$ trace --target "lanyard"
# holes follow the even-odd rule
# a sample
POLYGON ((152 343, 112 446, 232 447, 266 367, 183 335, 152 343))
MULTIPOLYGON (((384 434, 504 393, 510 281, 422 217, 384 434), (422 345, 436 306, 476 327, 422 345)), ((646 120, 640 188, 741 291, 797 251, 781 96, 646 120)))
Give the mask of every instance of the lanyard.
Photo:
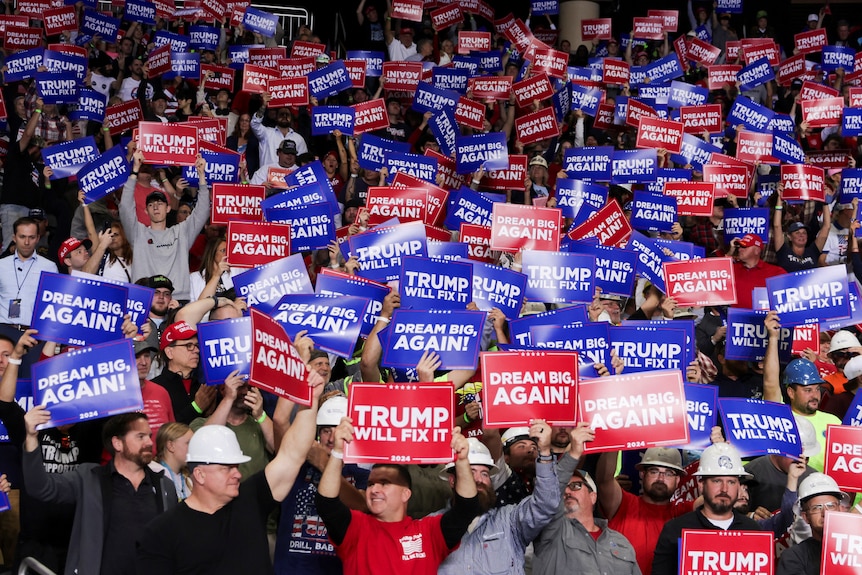
POLYGON ((16 278, 17 289, 16 298, 14 299, 19 299, 21 290, 26 281, 33 266, 35 262, 35 255, 31 257, 29 266, 23 278, 19 282, 18 273, 19 271, 23 271, 22 268, 18 267, 18 262, 21 262, 16 253, 14 257, 13 264, 14 269, 16 278))

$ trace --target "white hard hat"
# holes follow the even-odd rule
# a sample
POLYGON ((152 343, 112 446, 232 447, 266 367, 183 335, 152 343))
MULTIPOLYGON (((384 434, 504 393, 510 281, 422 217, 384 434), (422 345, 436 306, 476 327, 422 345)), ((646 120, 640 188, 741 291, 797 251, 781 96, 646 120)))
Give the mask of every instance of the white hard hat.
POLYGON ((519 441, 531 439, 529 434, 530 428, 525 426, 523 427, 513 427, 508 429, 502 434, 501 440, 505 449, 507 449, 519 441))
POLYGON ((324 402, 320 407, 317 414, 316 421, 316 426, 337 426, 340 422, 342 418, 347 416, 348 408, 348 401, 345 396, 339 395, 331 397, 324 402))
POLYGON ((235 434, 231 429, 221 425, 206 425, 195 432, 189 444, 187 456, 187 463, 236 465, 248 462, 251 458, 243 454, 241 450, 235 434))
POLYGON ((830 353, 837 351, 839 351, 853 347, 858 347, 862 346, 857 338, 850 332, 846 330, 838 330, 833 336, 830 343, 830 353))
POLYGON ((815 456, 821 452, 821 446, 818 440, 816 431, 812 423, 804 416, 794 413, 794 418, 796 422, 802 448, 802 456, 810 458, 815 456))
POLYGON ((845 365, 843 370, 844 374, 848 381, 851 381, 860 375, 862 375, 862 356, 857 356, 850 359, 845 365))
POLYGON ((698 470, 693 474, 696 476, 737 476, 741 478, 749 479, 754 476, 745 471, 739 454, 735 447, 727 443, 717 443, 710 446, 704 450, 701 456, 698 470))
MULTIPOLYGON (((488 448, 476 438, 472 437, 468 439, 469 448, 468 457, 469 465, 483 465, 488 467, 490 475, 494 475, 498 470, 488 448)), ((454 468, 454 461, 445 465, 444 471, 440 473, 440 478, 446 480, 454 468)))
POLYGON ((798 497, 800 501, 804 501, 818 495, 833 495, 839 500, 844 497, 835 480, 824 473, 814 472, 805 478, 800 484, 798 490, 798 497))

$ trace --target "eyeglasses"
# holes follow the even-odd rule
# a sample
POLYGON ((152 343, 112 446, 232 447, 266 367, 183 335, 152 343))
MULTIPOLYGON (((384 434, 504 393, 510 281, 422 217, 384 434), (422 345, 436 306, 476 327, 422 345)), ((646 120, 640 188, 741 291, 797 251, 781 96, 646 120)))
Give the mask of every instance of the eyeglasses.
POLYGON ((571 482, 565 487, 568 489, 572 491, 580 491, 585 485, 585 483, 581 482, 571 482))
POLYGON ((815 514, 819 514, 828 511, 834 511, 839 509, 840 505, 836 502, 829 502, 829 503, 813 505, 808 508, 807 513, 811 515, 815 514))
POLYGON ((650 468, 645 471, 645 475, 653 478, 661 476, 666 477, 676 477, 678 472, 668 469, 650 468))
POLYGON ((186 350, 190 352, 201 349, 200 348, 199 344, 195 342, 191 342, 183 344, 171 344, 170 347, 182 347, 186 349, 186 350))

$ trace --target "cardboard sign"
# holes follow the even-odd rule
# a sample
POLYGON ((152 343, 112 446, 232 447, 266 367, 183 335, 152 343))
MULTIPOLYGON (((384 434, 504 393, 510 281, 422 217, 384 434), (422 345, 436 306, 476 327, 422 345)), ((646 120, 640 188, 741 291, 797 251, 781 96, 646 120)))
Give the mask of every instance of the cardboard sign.
POLYGON ((363 316, 360 331, 360 337, 366 337, 376 324, 378 316, 382 308, 383 299, 390 291, 390 287, 356 276, 352 276, 329 269, 322 269, 317 278, 315 293, 323 295, 338 296, 350 295, 366 299, 369 303, 363 316))
POLYGON ((578 405, 580 420, 589 422, 595 433, 595 440, 585 445, 585 452, 591 453, 676 445, 689 443, 689 432, 681 373, 677 370, 654 371, 632 375, 611 376, 578 382, 578 405))
MULTIPOLYGON (((476 303, 479 309, 483 311, 489 311, 494 308, 500 309, 508 319, 515 319, 519 317, 527 279, 524 274, 479 261, 473 262, 472 301, 476 303)), ((462 241, 468 241, 469 230, 465 231, 462 226, 462 241)))
POLYGON ((862 562, 862 551, 860 547, 862 540, 859 534, 862 529, 862 517, 849 513, 825 512, 823 534, 823 542, 820 575, 858 575, 860 566, 862 562))
POLYGON ((647 10, 647 17, 657 17, 662 19, 663 23, 663 32, 676 32, 678 27, 679 14, 678 10, 647 10))
POLYGON ((485 106, 479 103, 462 96, 458 100, 458 102, 455 108, 454 117, 455 121, 459 124, 479 130, 483 129, 485 118, 485 106))
POLYGON ((608 40, 612 38, 612 18, 598 18, 596 19, 585 19, 581 20, 581 38, 586 41, 593 40, 608 40))
POLYGON ((318 55, 325 54, 326 50, 325 44, 300 41, 294 41, 292 47, 290 57, 294 59, 303 58, 316 58, 318 55))
POLYGON ((384 100, 379 98, 354 105, 355 114, 354 117, 354 135, 364 134, 369 131, 373 131, 385 128, 389 125, 389 119, 384 100))
POLYGON ((78 81, 76 73, 72 72, 65 72, 61 73, 51 72, 37 72, 35 76, 37 93, 43 100, 47 104, 65 104, 77 102, 77 91, 78 81))
POLYGON ((465 55, 475 51, 487 51, 491 50, 491 32, 479 32, 459 30, 457 40, 457 53, 465 55))
POLYGON ((482 388, 484 413, 483 417, 484 425, 490 427, 508 427, 528 424, 533 419, 543 419, 552 425, 567 426, 576 424, 576 394, 578 379, 578 354, 567 352, 539 351, 486 352, 481 355, 482 388))
POLYGON ((823 168, 802 164, 795 165, 782 165, 780 169, 781 181, 784 187, 782 197, 786 200, 811 200, 825 202, 825 176, 823 168))
POLYGON ((14 52, 36 48, 40 48, 42 44, 42 29, 35 27, 19 27, 15 26, 6 28, 3 46, 5 50, 14 52))
POLYGON ((197 325, 200 347, 200 357, 205 379, 208 385, 217 385, 222 384, 232 371, 237 370, 241 373, 248 374, 251 362, 252 351, 251 336, 251 321, 249 317, 243 317, 224 320, 203 322, 197 325))
POLYGON ((606 84, 617 84, 619 85, 628 83, 630 73, 629 64, 623 61, 610 58, 604 58, 602 62, 602 82, 606 84))
POLYGON ((713 202, 715 194, 715 183, 684 181, 680 182, 670 181, 664 184, 663 195, 675 198, 677 206, 676 213, 681 216, 703 216, 708 217, 712 216, 713 202))
MULTIPOLYGON (((490 250, 490 227, 466 223, 460 223, 460 230, 459 234, 460 240, 468 245, 468 258, 480 262, 491 263, 495 261, 490 250)), ((517 310, 520 311, 520 305, 517 310)))
POLYGON ((558 178, 556 193, 557 207, 564 217, 573 219, 576 226, 582 223, 604 206, 607 200, 607 187, 588 183, 580 179, 574 179, 558 178))
POLYGON ((844 101, 842 97, 832 97, 823 99, 809 100, 803 100, 801 103, 803 121, 808 123, 812 127, 823 127, 840 125, 844 106, 844 101))
POLYGON ((351 387, 348 410, 354 424, 354 441, 345 445, 344 460, 349 463, 439 464, 451 462, 454 456, 450 446, 454 414, 454 390, 451 384, 440 384, 382 385, 378 384, 354 383, 351 387))
POLYGON ((385 158, 390 152, 410 153, 410 145, 405 142, 397 142, 370 134, 366 134, 361 140, 358 152, 359 156, 359 163, 362 168, 376 171, 380 171, 385 165, 385 158))
POLYGON ((421 62, 392 61, 383 63, 383 77, 386 82, 386 89, 390 91, 415 91, 417 88, 422 75, 422 66, 421 62))
POLYGON ((308 104, 309 100, 308 81, 308 77, 284 78, 279 78, 270 76, 267 80, 265 92, 269 93, 271 97, 269 105, 274 108, 293 106, 304 106, 308 104))
POLYGON ((115 341, 72 351, 34 364, 32 368, 32 380, 34 404, 46 406, 51 412, 51 420, 36 429, 45 429, 87 420, 108 417, 117 414, 143 410, 143 402, 135 365, 135 357, 131 339, 120 339, 115 341))
MULTIPOLYGON (((227 257, 232 267, 247 268, 264 265, 286 257, 291 254, 290 245, 290 226, 265 222, 250 222, 228 219, 227 248, 227 257)), ((259 200, 258 190, 249 190, 249 198, 247 202, 251 204, 259 200)))
POLYGON ((40 15, 42 19, 45 32, 47 36, 53 36, 58 35, 65 31, 78 30, 78 25, 76 13, 73 6, 61 6, 63 7, 53 8, 46 10, 40 15))
POLYGON ((664 19, 661 17, 633 17, 633 34, 635 38, 646 40, 660 40, 664 38, 664 19))
POLYGON ((714 185, 714 197, 720 198, 732 195, 739 198, 747 196, 749 184, 748 169, 742 166, 730 166, 714 164, 708 164, 703 166, 703 178, 704 182, 714 185))
POLYGON ((238 296, 245 297, 249 307, 256 307, 265 312, 269 311, 278 300, 285 295, 297 293, 314 293, 314 289, 309 278, 308 273, 301 254, 296 254, 233 276, 233 280, 238 296))
POLYGON ((417 22, 422 22, 423 2, 420 0, 393 0, 392 5, 392 17, 417 22))
POLYGON ((712 428, 717 424, 717 390, 714 386, 698 384, 684 384, 687 415, 690 431, 690 442, 686 445, 677 447, 688 449, 704 449, 712 444, 710 437, 712 428))
POLYGON ((636 191, 632 201, 630 222, 633 228, 642 230, 670 232, 677 221, 677 207, 675 198, 659 194, 641 191, 636 191))
POLYGON ((278 73, 271 69, 247 63, 243 65, 243 70, 241 90, 246 92, 263 94, 268 91, 269 82, 279 79, 278 73))
POLYGON ((794 41, 796 53, 801 54, 807 54, 820 52, 822 48, 829 44, 825 28, 819 28, 817 29, 799 33, 794 35, 794 41))
POLYGON ((483 327, 486 317, 486 312, 472 311, 432 310, 424 311, 399 308, 393 314, 391 323, 386 335, 382 364, 386 366, 411 368, 416 366, 426 350, 435 351, 440 357, 442 370, 461 369, 476 369, 483 327))
POLYGON ((719 398, 718 402, 726 435, 729 441, 735 445, 743 458, 772 454, 781 455, 798 459, 802 452, 802 446, 795 420, 789 405, 750 399, 728 398, 719 398))
MULTIPOLYGON (((822 49, 822 55, 821 66, 824 71, 829 72, 834 72, 840 68, 849 73, 854 70, 856 52, 852 46, 824 46, 822 49)), ((825 37, 825 29, 820 29, 825 37)))
POLYGON ((842 424, 846 426, 858 427, 862 427, 862 395, 856 394, 855 398, 849 407, 842 424))
POLYGON ((275 35, 278 22, 278 18, 276 15, 248 6, 245 10, 243 17, 242 24, 246 29, 259 33, 265 37, 271 38, 275 35))
POLYGON ((683 529, 680 556, 680 573, 695 573, 707 569, 714 575, 730 575, 737 572, 760 573, 772 573, 774 565, 774 547, 772 536, 769 532, 744 531, 702 530, 683 529))
POLYGON ((199 151, 198 129, 194 125, 174 124, 164 124, 160 122, 140 122, 138 128, 139 144, 138 148, 143 152, 145 163, 171 165, 194 165, 199 151))
POLYGON ((691 60, 706 66, 713 66, 721 53, 721 49, 710 44, 698 38, 692 38, 687 45, 687 52, 686 57, 691 60))
POLYGON ((832 269, 839 266, 828 266, 826 267, 800 271, 766 279, 770 309, 776 310, 780 314, 782 325, 789 326, 817 323, 819 319, 836 318, 850 316, 849 297, 846 274, 840 269, 832 269))
POLYGON ((737 300, 732 258, 709 258, 697 260, 676 262, 665 262, 663 266, 667 295, 675 298, 679 306, 734 305, 737 300))
POLYGON ((62 142, 41 150, 42 158, 46 166, 52 167, 53 173, 50 179, 55 180, 72 176, 88 163, 98 159, 99 151, 93 135, 84 138, 62 142))
POLYGON ((654 149, 639 149, 635 150, 615 150, 613 154, 612 183, 640 183, 650 181, 655 178, 655 172, 657 165, 657 151, 654 149))
MULTIPOLYGON (((768 310, 747 310, 732 307, 728 311, 726 358, 730 359, 748 361, 759 361, 764 358, 767 342, 767 332, 763 322, 768 310)), ((779 355, 785 361, 791 360, 792 328, 781 327, 779 343, 779 355)))
POLYGON ((317 69, 315 62, 315 58, 310 56, 306 57, 299 57, 283 59, 279 59, 277 63, 277 67, 280 77, 285 78, 296 78, 305 77, 309 74, 317 69))
POLYGON ((474 172, 483 166, 486 170, 497 169, 505 169, 509 166, 508 151, 505 134, 497 132, 483 134, 476 134, 469 136, 460 136, 456 138, 455 145, 457 168, 458 174, 466 174, 474 172))
POLYGON ((418 221, 424 221, 427 208, 427 194, 424 190, 411 188, 405 189, 399 189, 388 187, 369 187, 366 202, 369 214, 369 225, 373 226, 381 224, 394 218, 398 218, 401 222, 418 221))
POLYGON ((636 272, 650 281, 661 291, 665 294, 667 289, 665 285, 662 264, 668 261, 676 261, 675 257, 667 255, 664 251, 662 246, 655 241, 633 230, 630 236, 627 245, 628 249, 635 250, 638 254, 638 263, 636 272))
POLYGON ((483 76, 471 78, 468 83, 468 91, 472 93, 472 97, 481 100, 508 100, 509 95, 512 91, 512 78, 508 76, 483 76))
POLYGON ((433 28, 435 32, 439 32, 451 26, 463 21, 463 14, 460 8, 457 4, 453 4, 440 7, 430 12, 431 22, 433 28))
POLYGON ((563 168, 570 177, 576 177, 580 180, 605 182, 611 180, 611 174, 613 151, 611 146, 571 148, 565 149, 563 168))
POLYGON ((130 167, 126 159, 125 151, 121 145, 116 145, 94 160, 82 166, 77 173, 78 187, 85 192, 85 202, 90 203, 98 200, 123 186, 128 178, 130 171, 130 167))
POLYGON ((743 130, 738 133, 737 138, 737 145, 736 158, 740 160, 752 163, 778 163, 778 160, 772 154, 773 135, 768 133, 762 133, 743 130))
POLYGON ((288 336, 295 336, 299 331, 306 330, 315 343, 316 347, 344 358, 351 358, 360 333, 362 321, 369 302, 365 298, 353 296, 333 296, 314 294, 309 295, 293 294, 282 297, 270 312, 271 318, 279 322, 288 336))
POLYGON ((473 268, 470 263, 453 261, 447 262, 427 258, 403 257, 399 283, 399 289, 401 296, 401 304, 403 308, 426 309, 435 308, 457 310, 463 310, 472 299, 473 268))
POLYGON ((252 355, 249 378, 251 384, 302 405, 311 406, 313 389, 307 384, 307 371, 304 361, 279 323, 253 307, 250 311, 251 323, 251 349, 252 355))
POLYGON ((711 90, 723 89, 726 85, 735 85, 737 73, 742 69, 742 66, 734 64, 725 64, 721 65, 710 65, 707 70, 708 76, 707 80, 708 88, 711 90))
POLYGON ((594 287, 600 288, 602 294, 621 295, 627 297, 631 294, 635 279, 636 254, 632 251, 606 246, 599 244, 589 245, 585 242, 575 242, 569 246, 570 252, 595 257, 595 272, 594 287))
POLYGON ((215 183, 212 190, 211 207, 211 220, 213 224, 226 225, 231 221, 251 221, 258 222, 262 220, 261 202, 266 196, 266 188, 261 185, 252 185, 215 183))
POLYGON ((528 300, 552 303, 575 302, 590 302, 594 296, 595 258, 589 255, 582 255, 563 252, 554 252, 529 250, 522 253, 523 272, 527 277, 526 296, 528 300))
POLYGON ((862 491, 862 427, 857 427, 829 425, 826 430, 826 448, 824 472, 831 477, 836 480, 840 489, 845 491, 856 492, 862 491))
POLYGON ((325 136, 330 134, 335 130, 339 130, 345 135, 352 136, 354 127, 355 111, 351 106, 314 106, 311 112, 311 132, 313 136, 325 136))
POLYGON ((353 85, 351 78, 343 61, 338 60, 325 67, 314 71, 308 74, 309 93, 313 96, 319 99, 326 97, 338 95, 341 92, 351 89, 353 85))
MULTIPOLYGON (((133 128, 138 127, 139 123, 143 120, 143 113, 139 99, 134 100, 120 104, 108 107, 105 112, 104 125, 109 128, 111 135, 116 135, 133 128)), ((197 134, 196 128, 194 133, 197 134)))
POLYGON ((648 148, 665 149, 673 153, 679 153, 681 149, 683 132, 683 124, 675 121, 646 117, 641 117, 638 125, 636 146, 642 148, 648 148))
POLYGON ((569 232, 568 237, 572 239, 579 239, 598 238, 600 244, 617 247, 623 247, 632 232, 632 227, 618 203, 614 200, 595 213, 585 222, 569 232))
POLYGON ((508 251, 516 251, 523 249, 552 251, 559 248, 560 232, 560 213, 557 209, 500 203, 496 203, 492 211, 491 236, 491 248, 495 250, 508 251))
POLYGON ((481 181, 480 187, 493 190, 503 191, 517 188, 518 186, 522 186, 524 181, 527 176, 527 155, 509 155, 509 168, 500 170, 492 170, 485 172, 481 181))
POLYGON ((397 279, 399 275, 403 256, 416 256, 427 257, 426 236, 424 226, 419 221, 387 228, 375 228, 361 234, 351 236, 349 240, 350 252, 358 258, 360 266, 358 275, 376 281, 391 281, 397 279))
POLYGON ((769 208, 729 208, 725 210, 724 225, 725 241, 731 241, 734 239, 740 239, 747 234, 752 234, 761 238, 765 244, 768 240, 769 218, 769 208))
POLYGON ((513 84, 512 88, 515 95, 518 106, 524 109, 536 101, 549 99, 553 96, 554 91, 546 73, 542 72, 513 84))

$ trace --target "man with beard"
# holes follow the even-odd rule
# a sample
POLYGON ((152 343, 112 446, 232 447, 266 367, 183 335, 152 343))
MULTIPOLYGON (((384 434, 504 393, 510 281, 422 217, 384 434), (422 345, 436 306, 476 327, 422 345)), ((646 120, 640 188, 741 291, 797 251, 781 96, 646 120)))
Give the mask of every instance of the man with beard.
POLYGON ((149 521, 177 504, 177 495, 172 481, 147 467, 153 457, 150 430, 146 415, 140 412, 117 415, 106 422, 103 431, 103 442, 113 457, 106 466, 84 463, 64 474, 47 474, 43 467, 37 427, 50 421, 50 412, 43 406, 36 406, 25 415, 26 433, 23 458, 24 477, 29 493, 34 497, 47 502, 77 504, 65 571, 66 575, 78 573, 131 574, 135 573, 134 558, 136 544, 149 521))
POLYGON ((733 507, 738 497, 741 479, 751 477, 743 467, 738 451, 728 443, 715 443, 703 451, 696 476, 698 475, 703 505, 688 513, 667 522, 659 535, 652 566, 652 575, 678 575, 678 542, 683 529, 750 531, 762 530, 756 521, 734 511, 733 507))
POLYGON ((150 328, 147 343, 157 350, 162 333, 167 326, 166 317, 171 310, 179 307, 179 302, 172 297, 174 286, 170 279, 162 274, 138 279, 135 283, 154 290, 151 306, 148 316, 148 321, 150 328))
POLYGON ((570 438, 570 434, 573 428, 569 427, 556 426, 552 428, 551 443, 551 452, 555 459, 558 460, 565 453, 569 450, 571 440, 570 438))
POLYGON ((536 462, 538 452, 536 442, 531 436, 527 427, 514 427, 509 429, 501 436, 503 457, 497 461, 500 472, 493 477, 493 484, 496 493, 497 505, 499 507, 519 502, 532 493, 536 462))
POLYGON ((632 544, 635 550, 639 567, 644 575, 650 575, 654 550, 661 530, 665 523, 671 519, 692 511, 693 505, 691 501, 681 501, 671 504, 671 496, 676 490, 684 470, 680 453, 677 449, 659 447, 647 449, 637 467, 643 492, 639 497, 621 488, 615 477, 618 452, 603 453, 598 461, 596 469, 596 481, 598 485, 598 500, 610 527, 622 533, 632 544))
MULTIPOLYGON (((478 492, 482 512, 473 528, 462 537, 460 546, 441 564, 438 573, 456 575, 466 572, 478 575, 505 572, 511 574, 524 574, 525 548, 553 518, 559 503, 560 493, 550 448, 551 427, 545 421, 537 420, 532 423, 529 436, 537 438, 539 455, 536 467, 535 487, 532 494, 519 503, 495 508, 495 494, 491 484, 491 476, 498 471, 489 451, 477 438, 468 438, 470 448, 468 457, 478 492)), ((455 488, 454 464, 450 463, 441 477, 449 481, 450 487, 455 488)))
POLYGON ((269 102, 271 98, 271 94, 263 93, 263 104, 253 116, 249 125, 260 143, 259 150, 259 166, 277 164, 279 160, 277 150, 284 140, 291 140, 295 145, 296 150, 295 155, 301 155, 308 152, 307 144, 302 136, 291 128, 292 116, 289 108, 285 107, 278 110, 276 117, 276 126, 272 128, 265 127, 262 122, 269 102))

